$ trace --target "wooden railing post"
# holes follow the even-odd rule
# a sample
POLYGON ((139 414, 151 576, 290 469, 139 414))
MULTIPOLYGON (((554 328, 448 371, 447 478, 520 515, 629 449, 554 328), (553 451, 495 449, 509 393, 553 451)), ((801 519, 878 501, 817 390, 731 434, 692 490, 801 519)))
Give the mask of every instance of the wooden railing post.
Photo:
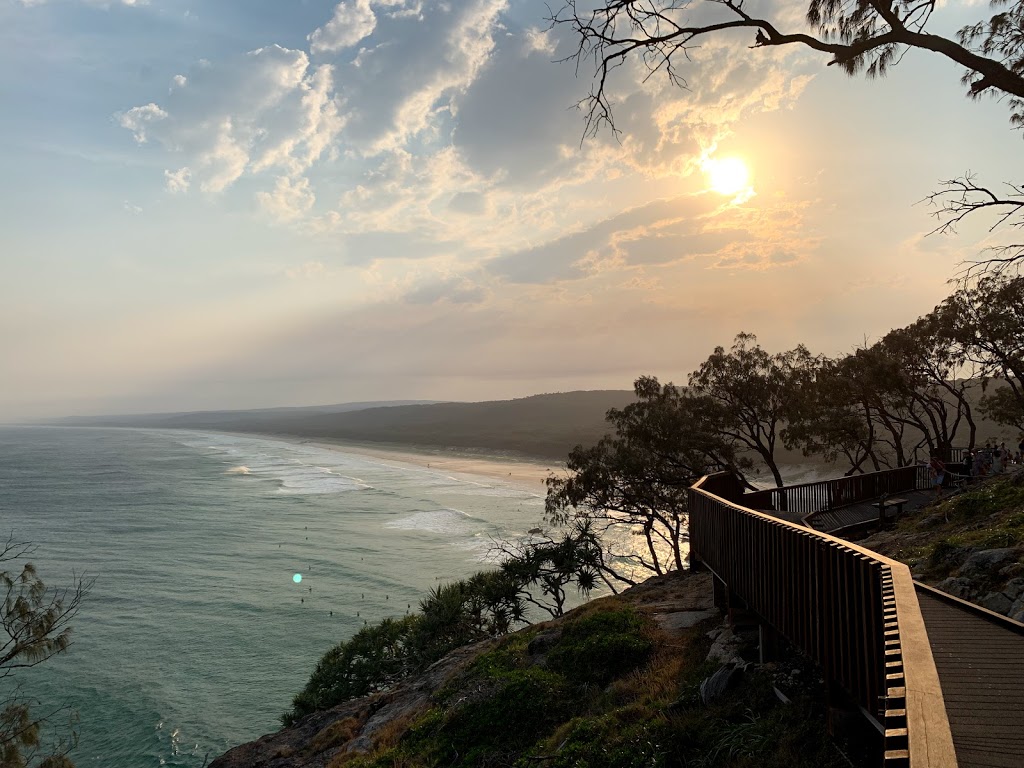
MULTIPOLYGON (((773 631, 801 649, 820 665, 828 686, 839 685, 885 733, 885 766, 917 768, 955 768, 956 760, 935 667, 907 566, 849 542, 764 514, 709 493, 704 487, 711 478, 704 478, 693 486, 689 495, 691 551, 714 575, 716 605, 729 608, 738 597, 768 630, 763 630, 764 647, 770 649, 773 631), (901 726, 900 713, 905 713, 906 727, 901 726)), ((822 503, 823 493, 858 494, 914 484, 921 474, 916 467, 840 485, 810 484, 775 490, 779 505, 794 488, 818 488, 800 492, 822 503)))

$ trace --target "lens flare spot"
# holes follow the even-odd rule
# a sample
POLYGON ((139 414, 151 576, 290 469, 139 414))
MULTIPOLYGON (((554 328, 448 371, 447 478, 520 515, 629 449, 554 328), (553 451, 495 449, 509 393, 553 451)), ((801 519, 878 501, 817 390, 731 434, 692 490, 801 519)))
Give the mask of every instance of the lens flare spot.
POLYGON ((302 579, 302 577, 301 573, 295 573, 293 576, 293 582, 296 583, 301 583, 302 579))

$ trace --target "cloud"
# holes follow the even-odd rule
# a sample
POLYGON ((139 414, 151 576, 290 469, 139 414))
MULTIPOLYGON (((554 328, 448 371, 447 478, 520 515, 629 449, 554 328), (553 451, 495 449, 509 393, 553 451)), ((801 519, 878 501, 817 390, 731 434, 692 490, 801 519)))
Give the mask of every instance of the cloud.
POLYGON ((190 186, 191 178, 191 171, 187 166, 181 168, 176 171, 164 170, 165 182, 165 186, 168 192, 174 194, 187 192, 190 186))
POLYGON ((258 192, 257 197, 262 209, 279 221, 293 221, 308 213, 314 204, 316 198, 310 187, 309 179, 303 178, 292 180, 285 176, 281 176, 276 179, 274 190, 270 192, 258 192))
POLYGON ((145 105, 134 107, 126 112, 116 115, 120 125, 132 132, 137 143, 142 144, 148 141, 147 131, 153 123, 167 119, 168 113, 153 102, 145 105))
POLYGON ((374 31, 377 21, 369 0, 343 0, 336 7, 332 18, 322 27, 316 30, 308 36, 311 53, 316 54, 335 52, 354 45, 370 35, 374 31))
POLYGON ((339 94, 347 106, 346 140, 361 154, 372 155, 405 147, 412 139, 432 143, 442 140, 455 112, 454 102, 457 96, 471 85, 486 64, 495 44, 494 36, 507 0, 467 0, 461 3, 432 2, 415 9, 415 14, 404 13, 405 7, 377 18, 373 33, 355 59, 340 63, 339 94))
MULTIPOLYGON (((178 170, 164 171, 167 191, 220 193, 244 181, 254 203, 276 222, 305 225, 313 234, 331 236, 347 263, 447 259, 447 268, 464 275, 479 270, 499 281, 530 284, 578 280, 702 257, 708 262, 729 243, 765 242, 764 222, 710 223, 721 198, 700 195, 699 164, 748 112, 783 108, 798 97, 807 79, 790 71, 784 57, 765 55, 752 64, 741 43, 712 43, 693 54, 691 90, 682 91, 632 61, 615 72, 616 119, 624 132, 620 145, 608 133, 579 145, 584 125, 573 104, 588 85, 576 79, 573 66, 551 62, 572 52, 576 42, 567 26, 548 30, 516 24, 507 0, 470 0, 457 4, 433 0, 341 0, 329 21, 307 35, 311 53, 272 45, 220 63, 203 62, 172 79, 168 96, 117 115, 139 143, 158 143, 179 159, 178 170)), ((406 289, 406 301, 433 300, 429 289, 406 289)), ((722 253, 721 264, 749 264, 749 256, 722 253)), ((459 295, 458 285, 441 280, 432 290, 459 295)))
POLYGON ((254 50, 237 59, 217 65, 202 62, 187 76, 175 76, 172 89, 163 105, 152 103, 130 109, 116 116, 121 126, 131 131, 139 144, 155 139, 171 152, 182 156, 189 171, 188 177, 166 177, 170 191, 186 191, 188 178, 197 181, 204 192, 223 192, 245 174, 256 174, 268 170, 279 170, 293 177, 304 172, 325 155, 344 124, 333 94, 332 68, 327 65, 311 67, 307 53, 274 45, 254 50))
MULTIPOLYGON (((487 270, 494 275, 516 283, 540 283, 583 278, 610 260, 623 264, 620 243, 630 243, 633 249, 629 252, 635 262, 643 253, 635 244, 645 238, 661 236, 658 230, 673 224, 683 224, 691 235, 700 230, 699 218, 713 211, 718 203, 709 194, 660 200, 632 208, 598 222, 584 229, 568 234, 534 247, 499 257, 487 264, 487 270)), ((683 258, 685 252, 666 257, 664 248, 659 248, 656 254, 646 254, 655 263, 671 258, 683 258)))
POLYGON ((408 304, 435 304, 441 302, 448 302, 452 304, 477 304, 483 301, 487 294, 484 288, 463 277, 454 276, 447 278, 428 282, 407 293, 404 298, 408 304))

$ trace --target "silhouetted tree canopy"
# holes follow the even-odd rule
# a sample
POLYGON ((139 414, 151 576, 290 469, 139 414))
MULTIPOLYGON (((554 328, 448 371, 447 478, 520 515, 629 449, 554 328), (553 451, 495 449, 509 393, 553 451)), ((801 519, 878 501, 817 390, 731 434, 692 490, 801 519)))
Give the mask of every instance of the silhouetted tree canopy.
POLYGON ((805 12, 806 29, 782 29, 782 22, 760 14, 744 0, 600 0, 594 7, 569 0, 550 18, 554 25, 569 25, 576 33, 578 48, 572 59, 594 64, 594 87, 585 102, 590 132, 606 124, 614 125, 608 90, 610 73, 632 55, 639 56, 652 72, 662 71, 675 83, 686 86, 684 67, 690 53, 706 38, 736 32, 750 36, 751 48, 792 45, 805 47, 828 56, 828 62, 853 75, 863 72, 870 77, 883 76, 907 48, 930 51, 960 64, 964 69, 963 80, 972 98, 988 93, 1007 98, 1013 124, 1024 124, 1024 2, 993 1, 993 12, 960 30, 955 40, 928 32, 927 25, 939 7, 937 0, 810 0, 805 12))
POLYGON ((798 402, 794 395, 812 380, 816 362, 807 349, 802 345, 791 351, 771 355, 761 348, 753 334, 742 333, 736 336, 732 347, 727 353, 723 347, 717 347, 712 354, 688 380, 692 392, 704 398, 712 412, 708 414, 722 434, 735 445, 758 455, 770 472, 777 486, 781 486, 783 481, 775 456, 783 424, 793 418, 792 409, 798 402))
POLYGON ((613 583, 633 584, 654 573, 661 574, 684 566, 687 535, 686 498, 688 487, 706 472, 729 468, 740 472, 750 462, 737 456, 739 447, 718 420, 721 411, 712 399, 671 384, 662 385, 655 377, 642 377, 635 382, 636 402, 621 409, 611 409, 606 417, 614 431, 592 447, 576 446, 567 459, 567 474, 548 477, 546 507, 549 519, 556 524, 585 520, 600 539, 605 555, 600 571, 613 583))
MULTIPOLYGON (((927 29, 933 15, 943 10, 938 0, 810 0, 804 13, 804 25, 783 23, 784 12, 760 13, 757 4, 736 0, 597 0, 596 4, 568 0, 549 18, 553 26, 571 27, 579 46, 569 58, 579 67, 592 67, 593 84, 589 95, 578 103, 586 115, 586 135, 596 134, 602 126, 615 127, 609 81, 614 70, 636 56, 652 75, 662 74, 679 87, 687 87, 686 65, 705 39, 733 34, 746 35, 752 49, 797 45, 826 55, 828 65, 836 65, 850 75, 884 76, 911 48, 936 54, 963 66, 962 80, 971 99, 987 94, 1006 102, 1012 126, 1024 128, 1024 0, 993 0, 990 7, 978 6, 979 18, 951 37, 934 34, 927 29)), ((993 216, 992 229, 1024 227, 1024 187, 1015 183, 984 185, 969 173, 940 182, 940 189, 928 196, 939 222, 935 232, 952 232, 965 217, 984 211, 993 216)), ((965 275, 1019 269, 1024 260, 1024 243, 1008 243, 989 248, 982 257, 965 265, 965 275)))
POLYGON ((3 593, 0 608, 0 680, 4 681, 0 702, 0 766, 6 768, 74 768, 67 754, 75 739, 74 733, 47 736, 46 725, 61 713, 70 714, 66 707, 57 706, 40 712, 40 704, 32 699, 18 675, 67 650, 71 642, 71 623, 91 585, 83 578, 76 578, 71 586, 60 589, 47 588, 31 563, 25 560, 35 549, 29 544, 16 542, 12 535, 0 548, 0 589, 3 593))

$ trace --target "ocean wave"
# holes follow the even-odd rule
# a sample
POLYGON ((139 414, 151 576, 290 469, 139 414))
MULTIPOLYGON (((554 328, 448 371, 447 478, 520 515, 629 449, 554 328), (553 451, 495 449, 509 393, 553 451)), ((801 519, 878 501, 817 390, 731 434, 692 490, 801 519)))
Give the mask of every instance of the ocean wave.
POLYGON ((444 508, 436 510, 418 511, 406 517, 384 523, 384 528, 413 531, 424 531, 433 533, 474 538, 482 533, 483 529, 488 529, 492 527, 485 521, 453 508, 444 508))
POLYGON ((252 473, 250 469, 247 466, 242 465, 238 466, 232 467, 225 471, 225 474, 248 475, 252 473))
POLYGON ((322 467, 310 467, 309 465, 299 464, 279 473, 278 480, 280 484, 278 491, 282 493, 301 494, 324 494, 339 493, 357 490, 370 490, 373 486, 353 477, 336 472, 330 468, 322 467))

